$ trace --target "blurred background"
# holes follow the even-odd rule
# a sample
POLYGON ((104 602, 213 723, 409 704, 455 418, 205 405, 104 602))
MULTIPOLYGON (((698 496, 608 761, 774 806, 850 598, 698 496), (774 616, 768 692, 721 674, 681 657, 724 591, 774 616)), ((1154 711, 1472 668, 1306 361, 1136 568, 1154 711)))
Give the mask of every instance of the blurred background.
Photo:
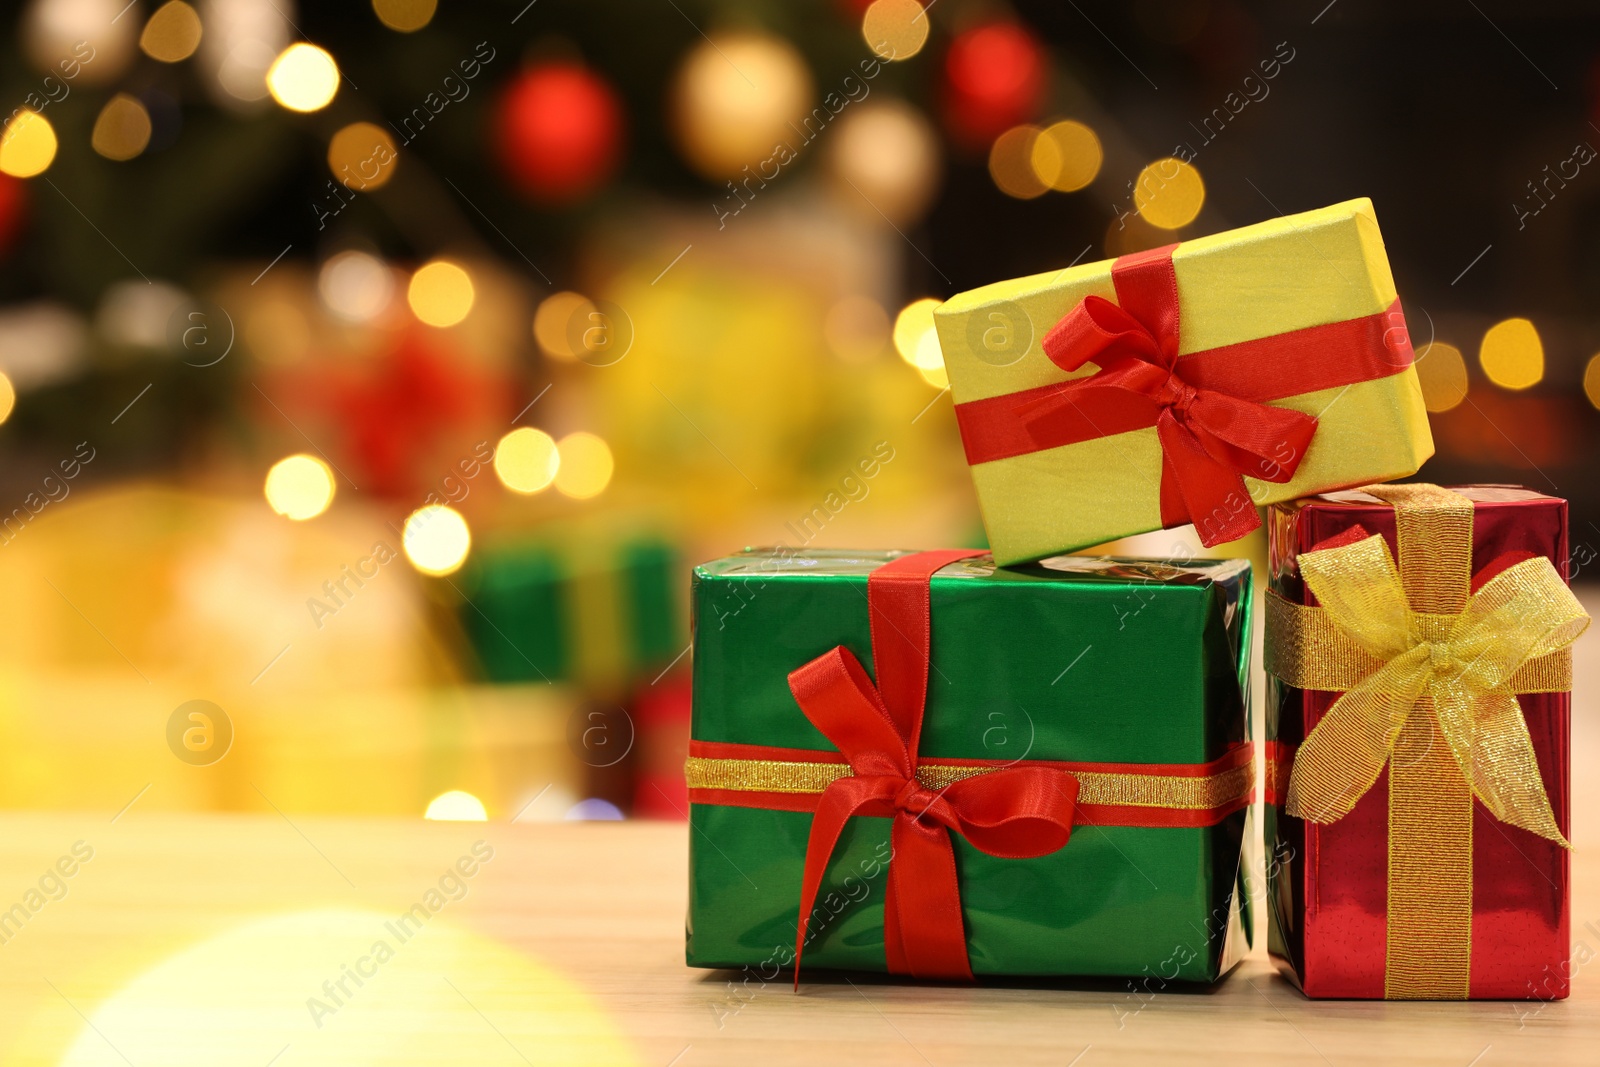
MULTIPOLYGON (((1431 480, 1513 482, 1573 499, 1571 567, 1584 579, 1600 566, 1600 491, 1591 466, 1600 432, 1600 125, 1600 15, 1580 3, 1099 2, 575 0, 347 0, 31 0, 0 14, 0 590, 0 807, 288 811, 508 819, 680 817, 688 709, 688 567, 749 544, 922 547, 983 544, 931 321, 938 300, 993 280, 1105 258, 1361 196, 1374 199, 1413 334, 1439 454, 1421 473, 1431 480), (1178 158, 1181 176, 1135 198, 1140 173, 1178 158)), ((1185 541, 1180 531, 1117 546, 1162 555, 1185 541)))

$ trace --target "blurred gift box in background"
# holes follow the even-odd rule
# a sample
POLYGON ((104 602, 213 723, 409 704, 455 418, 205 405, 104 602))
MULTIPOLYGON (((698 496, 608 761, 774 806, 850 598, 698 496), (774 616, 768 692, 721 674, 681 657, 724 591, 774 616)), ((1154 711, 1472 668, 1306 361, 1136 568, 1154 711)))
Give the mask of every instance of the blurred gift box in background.
MULTIPOLYGON (((1439 453, 1421 473, 1432 482, 1509 481, 1572 498, 1572 570, 1586 580, 1600 551, 1600 491, 1590 469, 1600 431, 1599 276, 1600 17, 1578 4, 1390 7, 1146 0, 1126 5, 894 0, 578 2, 295 4, 288 0, 31 0, 5 16, 0 86, 0 590, 0 805, 17 808, 169 808, 526 818, 681 817, 688 714, 688 566, 747 546, 983 546, 931 311, 952 293, 1364 196, 1374 199, 1408 318, 1439 453)), ((1198 542, 1178 530, 1119 543, 1119 552, 1183 555, 1198 542)), ((1259 535, 1209 553, 1263 557, 1259 535)))

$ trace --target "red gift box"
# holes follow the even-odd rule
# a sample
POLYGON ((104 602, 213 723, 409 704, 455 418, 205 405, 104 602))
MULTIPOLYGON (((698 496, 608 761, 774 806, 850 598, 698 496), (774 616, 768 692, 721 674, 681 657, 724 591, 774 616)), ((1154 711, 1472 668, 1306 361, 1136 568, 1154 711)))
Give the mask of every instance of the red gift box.
MULTIPOLYGON (((1341 492, 1273 506, 1270 515, 1270 591, 1267 604, 1268 736, 1269 949, 1280 969, 1311 997, 1414 999, 1560 999, 1569 995, 1569 898, 1570 650, 1565 647, 1588 622, 1567 588, 1567 501, 1520 488, 1475 485, 1446 492, 1430 486, 1386 486, 1341 492), (1465 761, 1444 725, 1451 702, 1428 695, 1388 738, 1392 750, 1372 755, 1379 774, 1367 789, 1344 788, 1344 803, 1313 804, 1317 762, 1306 758, 1324 718, 1335 720, 1318 744, 1328 776, 1361 775, 1347 769, 1386 736, 1380 728, 1330 748, 1329 735, 1355 720, 1330 710, 1376 668, 1400 670, 1402 657, 1352 666, 1371 650, 1328 621, 1350 598, 1330 593, 1328 560, 1362 542, 1375 569, 1388 559, 1401 608, 1422 651, 1408 652, 1420 678, 1457 682, 1461 668, 1439 667, 1460 618, 1522 576, 1531 576, 1559 630, 1506 670, 1499 691, 1502 725, 1514 733, 1517 710, 1526 727, 1520 778, 1522 816, 1508 815, 1492 784, 1482 793, 1460 768, 1495 759, 1477 748, 1465 761), (1418 830, 1417 791, 1455 788, 1454 814, 1418 830), (1427 579, 1448 571, 1451 538, 1457 546, 1457 606, 1428 603, 1427 579), (1457 493, 1454 520, 1435 507, 1457 493), (1520 564, 1516 575, 1488 584, 1520 564)), ((1504 622, 1486 627, 1477 640, 1501 641, 1504 622)), ((1465 738, 1481 737, 1483 729, 1468 715, 1465 738)), ((1464 663, 1488 659, 1479 648, 1464 663)))

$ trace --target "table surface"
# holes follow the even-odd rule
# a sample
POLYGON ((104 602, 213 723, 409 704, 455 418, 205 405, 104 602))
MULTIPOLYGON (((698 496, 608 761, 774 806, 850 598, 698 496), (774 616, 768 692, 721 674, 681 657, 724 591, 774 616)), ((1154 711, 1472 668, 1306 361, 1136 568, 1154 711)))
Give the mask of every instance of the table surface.
MULTIPOLYGON (((1137 997, 1113 983, 987 984, 983 987, 921 986, 872 977, 809 976, 797 995, 784 980, 730 986, 733 973, 694 971, 682 965, 687 829, 678 823, 542 824, 433 823, 278 816, 144 814, 135 806, 112 822, 102 813, 0 816, 0 909, 19 901, 33 911, 21 929, 0 928, 0 1061, 6 1064, 131 1065, 470 1064, 619 1063, 681 1067, 712 1063, 1045 1064, 1169 1061, 1236 1063, 1249 1055, 1334 1064, 1376 1058, 1462 1067, 1517 1062, 1593 1064, 1600 1035, 1600 964, 1577 970, 1572 1000, 1547 1004, 1307 1002, 1257 953, 1211 990, 1137 997)), ((1600 864, 1578 851, 1574 940, 1600 948, 1600 864)))

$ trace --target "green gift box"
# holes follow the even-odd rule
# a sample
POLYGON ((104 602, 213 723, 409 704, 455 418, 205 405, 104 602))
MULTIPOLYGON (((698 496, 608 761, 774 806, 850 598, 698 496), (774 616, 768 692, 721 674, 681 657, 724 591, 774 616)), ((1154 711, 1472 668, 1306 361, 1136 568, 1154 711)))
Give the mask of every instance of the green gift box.
POLYGON ((687 775, 692 805, 687 960, 691 966, 746 968, 769 979, 802 956, 805 966, 958 978, 981 974, 1123 976, 1151 982, 1216 980, 1244 955, 1251 930, 1241 857, 1255 784, 1248 720, 1251 572, 1245 560, 1161 561, 1063 556, 1000 570, 986 554, 767 550, 752 550, 696 567, 693 580, 693 722, 687 775))

